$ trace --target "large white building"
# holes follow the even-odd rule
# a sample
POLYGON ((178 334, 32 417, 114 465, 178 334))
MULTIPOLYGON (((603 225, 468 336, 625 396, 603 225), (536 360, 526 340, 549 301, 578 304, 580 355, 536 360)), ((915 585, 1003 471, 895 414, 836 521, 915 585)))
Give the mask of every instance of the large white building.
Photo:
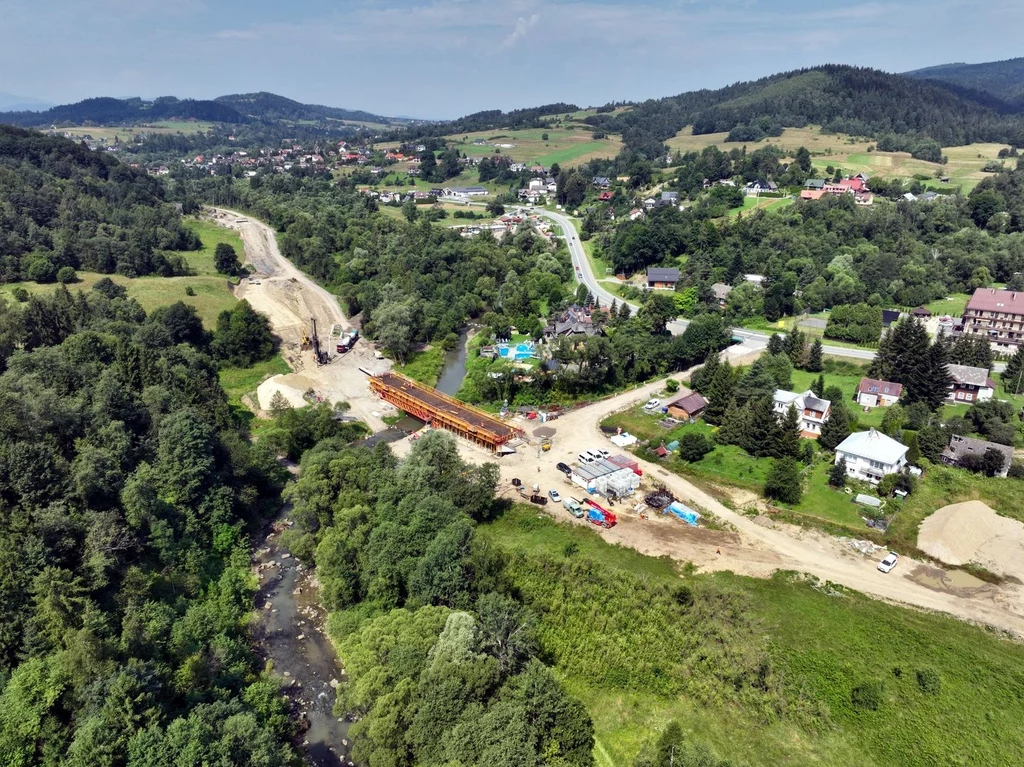
POLYGON ((816 439, 820 436, 822 425, 828 420, 831 409, 831 401, 818 398, 810 390, 800 393, 791 392, 780 389, 774 393, 773 401, 776 414, 781 418, 785 416, 790 406, 795 407, 800 418, 801 436, 807 438, 816 439))
POLYGON ((886 475, 901 472, 907 464, 906 455, 909 447, 874 429, 864 432, 857 432, 850 435, 836 448, 835 457, 836 464, 845 457, 848 476, 876 484, 886 475))

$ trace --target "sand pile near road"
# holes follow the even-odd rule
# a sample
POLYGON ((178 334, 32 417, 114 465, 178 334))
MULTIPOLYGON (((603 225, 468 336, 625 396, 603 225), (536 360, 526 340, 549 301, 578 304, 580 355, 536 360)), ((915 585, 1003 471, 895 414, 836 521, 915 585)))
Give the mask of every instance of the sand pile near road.
POLYGON ((918 545, 921 550, 948 564, 959 565, 975 562, 1001 575, 1013 575, 1024 578, 1024 524, 1001 516, 981 501, 969 501, 943 507, 925 520, 919 530, 918 545))
POLYGON ((315 382, 303 375, 291 373, 273 376, 260 384, 257 389, 257 396, 260 408, 264 410, 269 410, 271 401, 275 393, 280 392, 292 407, 303 407, 309 404, 303 396, 306 391, 317 388, 315 382))

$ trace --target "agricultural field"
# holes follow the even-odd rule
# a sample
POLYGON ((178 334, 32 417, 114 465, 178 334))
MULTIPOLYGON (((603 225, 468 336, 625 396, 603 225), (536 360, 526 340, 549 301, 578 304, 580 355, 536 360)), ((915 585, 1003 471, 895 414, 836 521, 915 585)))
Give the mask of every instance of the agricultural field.
MULTIPOLYGON (((240 259, 244 261, 244 251, 240 236, 235 232, 202 220, 189 219, 185 223, 200 236, 204 247, 198 251, 180 253, 196 274, 182 277, 169 277, 149 276, 136 278, 87 272, 78 272, 78 282, 68 285, 69 290, 89 290, 99 280, 106 277, 128 289, 129 294, 148 312, 158 307, 182 301, 195 307, 207 329, 213 329, 218 315, 226 309, 230 309, 236 300, 229 289, 228 278, 217 273, 213 265, 213 252, 219 242, 226 242, 234 246, 240 259), (186 288, 191 288, 195 296, 186 295, 186 288)), ((30 293, 49 293, 56 289, 56 284, 42 284, 28 281, 0 285, 0 296, 12 302, 14 289, 21 286, 30 293)))
POLYGON ((591 129, 582 127, 576 130, 561 128, 514 130, 494 130, 448 136, 447 140, 469 157, 481 157, 494 155, 497 148, 501 155, 529 164, 539 164, 549 168, 552 163, 568 166, 578 165, 596 158, 613 158, 622 148, 622 141, 615 136, 594 140, 591 129), (473 143, 477 138, 486 141, 487 145, 480 146, 473 143), (511 147, 497 147, 496 144, 511 144, 511 147), (541 137, 545 134, 549 135, 547 142, 541 137))
POLYGON ((780 210, 785 207, 792 205, 794 201, 794 197, 764 197, 746 196, 742 205, 729 211, 726 217, 734 218, 742 214, 753 212, 757 210, 780 210))
POLYGON ((988 175, 981 170, 987 163, 998 159, 998 151, 1007 146, 1002 144, 982 143, 959 147, 947 147, 942 150, 949 163, 942 165, 912 158, 909 153, 868 151, 875 144, 875 140, 841 134, 824 134, 816 125, 803 128, 786 128, 780 137, 770 137, 757 142, 726 143, 726 132, 694 136, 690 126, 666 142, 672 151, 699 151, 712 144, 725 151, 746 145, 750 151, 771 144, 787 152, 794 152, 803 145, 811 152, 815 167, 823 173, 826 166, 840 167, 846 175, 862 172, 872 175, 909 179, 919 175, 927 177, 927 185, 937 189, 961 186, 967 192, 988 175), (950 176, 950 184, 940 184, 937 175, 950 176))
POLYGON ((666 558, 652 558, 604 542, 596 531, 548 519, 534 509, 518 505, 497 520, 479 527, 478 536, 511 555, 510 581, 539 616, 539 643, 568 689, 585 703, 595 725, 595 762, 601 767, 631 763, 671 720, 680 721, 688 740, 711 747, 719 758, 746 765, 848 767, 893 763, 909 767, 940 764, 1016 764, 1024 746, 1024 678, 1019 671, 1024 655, 1022 646, 945 616, 906 609, 867 598, 856 592, 784 572, 764 581, 727 574, 695 575, 666 558), (743 669, 753 662, 766 681, 764 694, 753 691, 743 669), (690 664, 699 647, 699 662, 690 664))
POLYGON ((214 127, 215 123, 194 121, 161 121, 150 124, 142 124, 126 127, 75 127, 61 128, 60 132, 69 133, 72 137, 90 135, 96 140, 104 139, 112 143, 116 137, 121 142, 129 142, 137 135, 150 133, 163 134, 173 134, 177 133, 190 134, 208 131, 214 127))

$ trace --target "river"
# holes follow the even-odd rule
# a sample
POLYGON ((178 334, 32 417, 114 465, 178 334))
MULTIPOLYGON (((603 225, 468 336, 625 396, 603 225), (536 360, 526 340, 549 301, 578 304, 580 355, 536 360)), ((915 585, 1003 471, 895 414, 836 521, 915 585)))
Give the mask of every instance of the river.
POLYGON ((467 371, 468 350, 469 332, 464 329, 459 335, 459 340, 457 346, 446 353, 444 367, 435 388, 443 393, 454 396, 461 386, 467 371))
POLYGON ((308 729, 298 739, 307 763, 316 767, 339 767, 353 764, 349 756, 349 722, 334 715, 335 689, 345 679, 332 645, 325 634, 326 610, 319 604, 316 583, 310 572, 279 544, 280 533, 291 525, 288 516, 289 506, 267 530, 254 555, 254 565, 259 581, 259 590, 255 602, 260 619, 254 633, 258 653, 264 660, 272 662, 274 674, 282 680, 283 692, 291 702, 293 716, 308 729))

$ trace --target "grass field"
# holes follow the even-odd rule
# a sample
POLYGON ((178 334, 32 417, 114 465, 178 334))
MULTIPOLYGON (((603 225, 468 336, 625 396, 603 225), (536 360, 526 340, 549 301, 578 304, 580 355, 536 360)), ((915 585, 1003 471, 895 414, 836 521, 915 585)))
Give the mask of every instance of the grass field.
POLYGON ((778 210, 793 204, 795 198, 789 197, 776 198, 747 196, 741 206, 731 210, 726 214, 730 218, 734 218, 740 215, 752 212, 756 210, 767 210, 771 209, 778 210))
POLYGON ((497 156, 495 150, 499 150, 501 156, 510 157, 513 161, 531 164, 540 164, 547 167, 556 162, 564 166, 578 165, 596 158, 613 158, 622 148, 622 142, 616 137, 594 140, 591 129, 582 127, 572 131, 562 128, 511 130, 494 130, 452 135, 445 137, 469 157, 497 156), (488 143, 482 146, 472 143, 479 138, 488 143), (512 144, 512 147, 496 147, 495 144, 512 144), (548 141, 542 138, 543 134, 548 134, 548 141))
POLYGON ((428 349, 411 354, 404 365, 396 365, 395 370, 413 379, 429 386, 435 386, 444 368, 445 352, 440 346, 433 346, 428 349))
MULTIPOLYGON (((1024 647, 948 617, 884 604, 856 593, 783 573, 765 581, 726 574, 683 576, 678 564, 607 544, 592 529, 555 522, 535 509, 518 506, 477 532, 487 543, 517 556, 539 557, 532 571, 569 579, 552 565, 567 558, 595 561, 629 589, 644 593, 660 587, 676 588, 684 584, 734 602, 753 628, 750 632, 725 632, 724 643, 706 648, 709 655, 741 656, 745 652, 760 653, 784 704, 781 710, 766 710, 748 699, 715 703, 690 694, 665 695, 579 674, 567 658, 555 666, 568 689, 586 704, 595 725, 597 765, 630 765, 671 719, 679 720, 688 739, 709 745, 720 757, 744 766, 803 767, 856 767, 887 764, 915 767, 938 765, 1002 765, 1019 763, 1024 747, 1024 647), (852 690, 866 682, 880 682, 877 711, 852 705, 852 690), (918 671, 937 674, 937 683, 925 689, 918 681, 918 671)), ((626 635, 633 630, 616 619, 616 606, 566 580, 561 599, 577 601, 574 614, 588 616, 582 634, 598 634, 617 654, 618 664, 646 664, 661 653, 667 665, 688 647, 631 645, 626 635)), ((707 692, 722 682, 701 669, 687 683, 707 692)), ((540 612, 541 632, 557 633, 556 618, 540 612)), ((648 610, 666 610, 663 601, 654 601, 648 610)), ((695 610, 707 609, 698 599, 695 610)))
POLYGON ((998 151, 1007 147, 1002 144, 980 143, 959 147, 947 147, 942 150, 948 161, 945 165, 914 159, 908 153, 868 151, 875 143, 874 139, 837 134, 825 134, 816 126, 785 129, 780 137, 770 137, 757 142, 726 143, 726 132, 694 136, 689 126, 666 142, 672 151, 699 151, 708 146, 714 145, 725 151, 746 145, 749 152, 770 144, 790 153, 803 146, 811 152, 814 164, 823 174, 827 165, 841 168, 846 175, 864 172, 872 175, 910 179, 916 174, 928 177, 926 185, 936 188, 961 186, 967 192, 988 175, 980 170, 989 162, 998 159, 998 151), (950 184, 940 184, 936 175, 950 176, 950 184))
MULTIPOLYGON (((226 242, 234 246, 241 260, 244 252, 240 236, 234 231, 222 228, 206 221, 190 219, 185 222, 202 238, 203 248, 198 251, 181 253, 195 274, 184 277, 151 277, 129 278, 119 275, 106 275, 90 272, 79 272, 79 281, 68 286, 69 290, 89 290, 100 278, 107 277, 128 289, 129 294, 148 312, 158 307, 182 301, 195 307, 207 328, 212 330, 221 311, 231 308, 236 300, 229 289, 226 276, 217 274, 213 266, 213 252, 218 242, 226 242), (188 296, 185 290, 191 286, 195 296, 188 296)), ((55 285, 30 282, 0 284, 0 295, 13 302, 13 289, 19 285, 34 294, 47 294, 56 289, 55 285)))
POLYGON ((172 134, 177 133, 190 134, 207 131, 214 127, 214 123, 204 122, 182 121, 161 121, 150 124, 139 124, 127 127, 77 127, 61 128, 60 132, 69 134, 73 137, 89 135, 98 140, 103 138, 112 143, 116 137, 119 141, 124 142, 130 141, 137 135, 150 133, 163 134, 172 134))
POLYGON ((966 294, 955 294, 931 302, 925 306, 933 315, 939 315, 962 316, 966 306, 971 296, 966 294))

